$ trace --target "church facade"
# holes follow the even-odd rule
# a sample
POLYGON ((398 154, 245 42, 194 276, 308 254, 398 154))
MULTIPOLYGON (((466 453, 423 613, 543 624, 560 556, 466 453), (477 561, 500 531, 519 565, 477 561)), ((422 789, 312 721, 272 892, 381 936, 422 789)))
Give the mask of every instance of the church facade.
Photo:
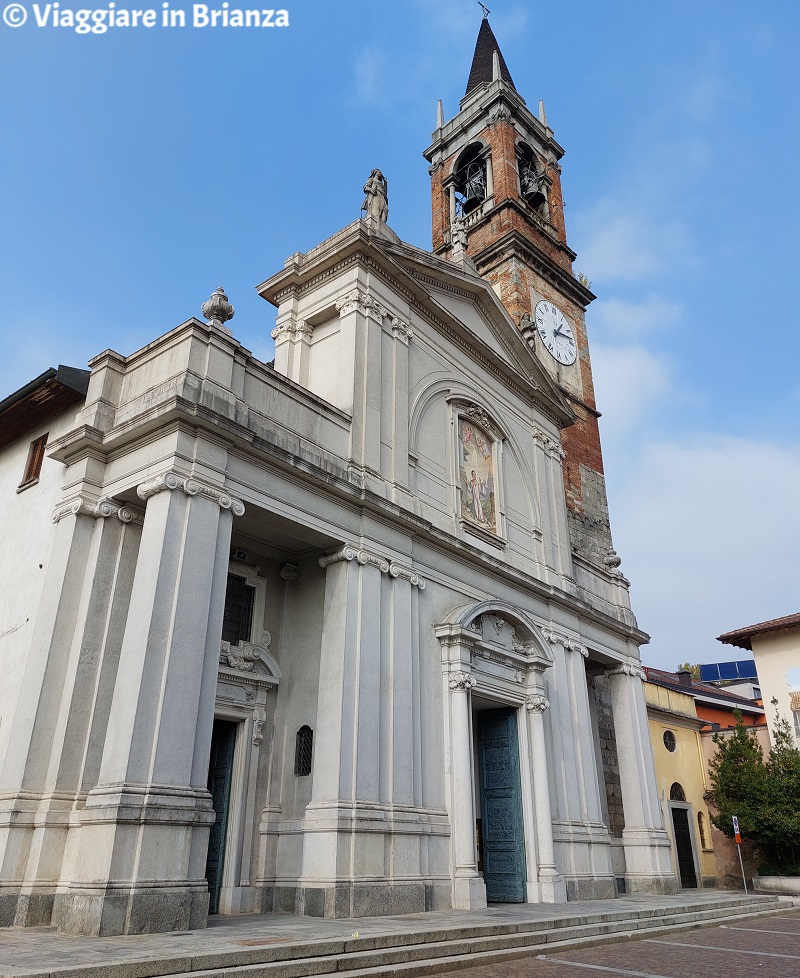
POLYGON ((0 693, 0 924, 56 924, 70 934, 118 934, 203 927, 209 912, 276 911, 342 917, 486 906, 487 902, 552 902, 677 889, 655 781, 638 649, 643 641, 610 537, 584 312, 593 295, 574 275, 564 230, 558 146, 543 114, 527 110, 484 19, 465 99, 455 120, 439 122, 428 151, 433 191, 433 252, 402 243, 387 224, 386 180, 375 170, 365 188, 365 215, 306 254, 293 254, 258 290, 277 309, 274 365, 258 361, 230 333, 231 306, 220 288, 202 308, 207 323, 192 318, 127 358, 108 350, 90 361, 90 371, 51 370, 1 403, 0 487, 14 532, 5 557, 0 649, 6 680, 0 693))

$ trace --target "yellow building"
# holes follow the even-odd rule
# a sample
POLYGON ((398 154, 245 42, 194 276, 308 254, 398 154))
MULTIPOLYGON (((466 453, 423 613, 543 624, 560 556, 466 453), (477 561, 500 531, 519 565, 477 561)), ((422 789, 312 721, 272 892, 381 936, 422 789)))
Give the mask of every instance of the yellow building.
POLYGON ((658 789, 665 824, 671 840, 673 868, 684 889, 717 885, 716 870, 709 815, 704 796, 708 788, 700 731, 706 722, 697 718, 694 697, 648 680, 645 685, 649 729, 658 789))

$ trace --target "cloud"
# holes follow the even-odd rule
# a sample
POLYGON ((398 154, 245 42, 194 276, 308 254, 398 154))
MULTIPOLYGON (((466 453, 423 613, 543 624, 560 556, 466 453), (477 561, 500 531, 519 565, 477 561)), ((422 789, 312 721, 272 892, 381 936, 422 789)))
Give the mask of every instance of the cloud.
POLYGON ((653 278, 667 269, 674 271, 694 255, 694 247, 688 225, 676 217, 663 214, 660 202, 648 200, 645 194, 628 201, 629 192, 625 190, 614 196, 607 197, 576 216, 575 223, 581 257, 581 266, 591 280, 609 282, 637 282, 653 278))
POLYGON ((669 358, 637 345, 609 346, 597 343, 592 348, 592 362, 597 404, 602 413, 601 428, 604 447, 611 448, 629 436, 632 431, 642 429, 649 414, 672 390, 672 367, 669 358))
POLYGON ((724 631, 797 611, 797 556, 800 551, 800 445, 786 447, 769 442, 725 436, 698 435, 691 439, 655 442, 647 446, 629 466, 621 483, 615 475, 611 503, 615 545, 623 560, 623 570, 632 582, 632 602, 641 626, 652 635, 652 645, 642 649, 644 662, 674 668, 679 661, 716 661, 736 657, 736 652, 714 641, 724 631))
POLYGON ((604 338, 621 339, 634 339, 670 326, 675 326, 680 320, 683 311, 680 303, 668 300, 657 294, 652 294, 640 301, 617 298, 596 301, 592 306, 590 314, 591 328, 604 338))

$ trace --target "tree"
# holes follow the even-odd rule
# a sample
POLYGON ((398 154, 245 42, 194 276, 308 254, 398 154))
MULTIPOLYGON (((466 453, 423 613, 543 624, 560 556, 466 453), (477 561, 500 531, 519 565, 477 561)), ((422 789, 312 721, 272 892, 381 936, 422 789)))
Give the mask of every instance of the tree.
POLYGON ((690 664, 688 661, 677 666, 677 671, 688 671, 691 675, 693 679, 699 681, 701 677, 700 672, 700 664, 690 664))
POLYGON ((733 837, 732 815, 738 817, 741 835, 760 849, 766 860, 759 871, 765 875, 800 875, 800 751, 795 747, 788 723, 776 714, 773 736, 773 746, 765 760, 753 728, 745 726, 740 711, 735 711, 736 725, 731 735, 714 734, 717 751, 710 763, 711 800, 718 812, 712 816, 712 823, 728 836, 733 837))

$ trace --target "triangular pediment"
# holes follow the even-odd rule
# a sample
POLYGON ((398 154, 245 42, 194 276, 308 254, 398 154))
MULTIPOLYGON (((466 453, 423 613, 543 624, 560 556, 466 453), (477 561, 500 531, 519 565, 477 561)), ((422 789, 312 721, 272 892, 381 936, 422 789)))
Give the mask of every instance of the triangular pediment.
POLYGON ((457 327, 480 354, 489 351, 504 364, 510 379, 536 393, 536 397, 564 424, 572 423, 574 415, 566 400, 521 334, 490 285, 474 272, 433 256, 429 253, 405 244, 387 247, 393 259, 426 290, 428 303, 431 309, 457 327))

